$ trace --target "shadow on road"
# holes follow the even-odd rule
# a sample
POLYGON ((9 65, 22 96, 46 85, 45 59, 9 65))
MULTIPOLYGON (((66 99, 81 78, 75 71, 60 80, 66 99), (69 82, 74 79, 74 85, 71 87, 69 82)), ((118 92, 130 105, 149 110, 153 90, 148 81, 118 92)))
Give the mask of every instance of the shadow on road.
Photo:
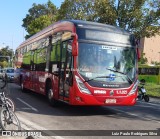
POLYGON ((10 84, 10 93, 12 97, 15 102, 17 107, 17 111, 21 111, 22 112, 40 114, 44 115, 61 116, 91 116, 100 115, 108 117, 114 117, 120 119, 128 118, 129 119, 135 119, 144 120, 148 121, 147 117, 148 118, 159 121, 159 117, 160 109, 156 109, 156 106, 153 106, 149 105, 146 109, 147 103, 142 105, 143 104, 138 103, 134 106, 72 106, 62 103, 58 103, 60 104, 56 107, 54 107, 50 106, 45 96, 29 91, 22 93, 20 87, 14 84, 10 84), (16 99, 19 98, 31 106, 37 109, 39 111, 34 111, 33 109, 29 107, 25 104, 21 104, 23 103, 19 101, 16 99), (137 116, 138 114, 138 118, 137 116))

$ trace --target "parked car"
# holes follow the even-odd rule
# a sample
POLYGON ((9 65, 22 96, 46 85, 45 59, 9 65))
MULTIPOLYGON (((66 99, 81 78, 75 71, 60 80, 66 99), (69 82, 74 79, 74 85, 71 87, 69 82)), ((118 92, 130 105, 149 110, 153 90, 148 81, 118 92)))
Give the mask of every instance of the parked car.
MULTIPOLYGON (((7 79, 7 81, 12 82, 14 82, 15 72, 14 68, 5 68, 4 71, 4 73, 6 73, 7 79)), ((3 80, 5 75, 5 74, 3 74, 3 80)))

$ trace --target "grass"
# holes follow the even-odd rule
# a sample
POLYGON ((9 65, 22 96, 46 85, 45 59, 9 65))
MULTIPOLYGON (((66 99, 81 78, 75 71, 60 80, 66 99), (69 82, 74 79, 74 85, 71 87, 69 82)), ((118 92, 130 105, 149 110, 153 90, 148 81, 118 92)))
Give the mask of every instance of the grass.
POLYGON ((159 76, 157 75, 139 75, 139 81, 141 79, 145 79, 147 81, 145 82, 154 83, 160 83, 160 74, 159 76))
POLYGON ((158 84, 146 82, 146 85, 144 86, 146 90, 148 95, 154 97, 159 97, 160 99, 160 83, 158 86, 158 84))

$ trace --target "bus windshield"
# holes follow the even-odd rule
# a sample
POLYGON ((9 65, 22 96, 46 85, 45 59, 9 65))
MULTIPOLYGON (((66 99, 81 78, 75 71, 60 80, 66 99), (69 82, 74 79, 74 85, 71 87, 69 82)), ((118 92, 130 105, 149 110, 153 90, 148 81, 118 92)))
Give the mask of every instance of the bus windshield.
POLYGON ((129 83, 130 81, 134 81, 136 76, 136 54, 135 50, 132 46, 128 47, 128 45, 126 46, 121 47, 105 45, 98 44, 84 43, 79 43, 79 47, 78 66, 78 70, 81 76, 87 81, 93 80, 96 81, 114 83, 112 84, 121 83, 129 83))

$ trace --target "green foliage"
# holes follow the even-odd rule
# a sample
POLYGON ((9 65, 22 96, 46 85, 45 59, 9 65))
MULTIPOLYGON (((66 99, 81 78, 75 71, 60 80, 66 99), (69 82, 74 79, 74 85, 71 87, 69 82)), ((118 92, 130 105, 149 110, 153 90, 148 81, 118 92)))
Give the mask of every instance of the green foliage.
POLYGON ((46 63, 46 48, 43 48, 36 51, 37 53, 37 57, 36 55, 35 60, 37 58, 36 64, 37 63, 38 64, 42 63, 46 63))
POLYGON ((152 64, 157 66, 160 65, 160 62, 155 61, 151 61, 151 65, 152 64))
POLYGON ((7 64, 10 64, 6 61, 2 61, 4 62, 0 62, 0 68, 4 68, 10 66, 7 64))
POLYGON ((96 0, 95 3, 95 7, 94 5, 95 9, 95 18, 97 22, 108 24, 112 25, 116 25, 116 21, 117 15, 114 5, 116 3, 112 0, 96 0))
POLYGON ((147 83, 148 82, 157 84, 159 81, 159 76, 157 75, 139 75, 139 79, 145 79, 147 83))
POLYGON ((55 43, 54 46, 51 52, 51 57, 50 58, 52 62, 59 61, 60 61, 60 41, 58 41, 57 46, 57 48, 55 43))
MULTIPOLYGON (((64 1, 61 5, 60 9, 58 10, 54 4, 49 0, 46 4, 33 4, 32 8, 30 8, 28 12, 29 12, 23 20, 23 25, 22 25, 26 30, 28 33, 28 37, 32 36, 34 34, 50 24, 55 21, 67 19, 87 20, 118 26, 133 33, 138 39, 145 37, 149 37, 153 36, 158 33, 159 33, 160 27, 160 4, 159 0, 80 0, 64 0, 64 1)), ((142 63, 146 63, 146 59, 142 59, 142 63)))
POLYGON ((138 63, 139 65, 143 64, 147 64, 148 61, 146 57, 145 58, 145 53, 141 53, 141 58, 139 62, 138 63))
POLYGON ((25 53, 23 57, 23 64, 27 64, 25 65, 30 64, 31 58, 31 51, 30 51, 26 53, 25 53))
POLYGON ((133 33, 137 38, 148 37, 155 35, 159 30, 160 28, 160 2, 157 0, 93 0, 95 1, 90 0, 86 1, 87 0, 78 1, 80 0, 65 0, 62 4, 59 10, 57 20, 66 19, 78 19, 94 21, 107 24, 115 25, 125 29, 133 33))
MULTIPOLYGON (((142 65, 138 65, 139 68, 153 68, 150 66, 146 64, 144 64, 142 65)), ((160 66, 158 65, 154 65, 156 66, 152 66, 155 68, 160 68, 160 66)))
POLYGON ((158 0, 111 0, 95 0, 96 13, 98 21, 98 22, 112 24, 112 25, 116 25, 129 31, 133 33, 138 38, 149 37, 155 35, 160 29, 160 3, 158 0))
POLYGON ((1 49, 0 52, 0 56, 4 56, 2 57, 0 57, 0 64, 1 68, 3 68, 9 66, 11 65, 9 65, 10 63, 9 59, 10 61, 13 53, 12 49, 9 49, 9 46, 5 46, 7 47, 1 49))
POLYGON ((86 20, 93 20, 94 16, 95 12, 94 14, 94 9, 93 4, 94 6, 94 1, 92 0, 86 0, 88 1, 84 0, 80 1, 81 0, 65 0, 62 4, 58 12, 57 20, 68 19, 86 20))
POLYGON ((44 15, 40 16, 41 17, 34 19, 36 20, 32 20, 30 24, 28 26, 28 31, 30 35, 26 37, 29 37, 35 34, 40 31, 45 27, 49 26, 51 23, 51 22, 50 18, 46 15, 44 15))
POLYGON ((55 5, 49 0, 47 3, 48 4, 35 4, 35 2, 29 10, 28 9, 29 15, 28 13, 24 19, 23 18, 23 23, 22 25, 28 33, 28 35, 26 35, 26 39, 30 37, 41 30, 49 25, 53 22, 56 21, 57 11, 57 9, 55 5))
POLYGON ((159 84, 151 83, 147 82, 145 86, 145 88, 147 92, 148 95, 154 97, 160 97, 160 84, 158 85, 159 84))
MULTIPOLYGON (((5 46, 7 47, 1 49, 0 52, 0 56, 11 56, 12 55, 12 51, 13 50, 9 49, 9 46, 5 46)), ((0 61, 2 61, 7 58, 0 58, 0 61)))

